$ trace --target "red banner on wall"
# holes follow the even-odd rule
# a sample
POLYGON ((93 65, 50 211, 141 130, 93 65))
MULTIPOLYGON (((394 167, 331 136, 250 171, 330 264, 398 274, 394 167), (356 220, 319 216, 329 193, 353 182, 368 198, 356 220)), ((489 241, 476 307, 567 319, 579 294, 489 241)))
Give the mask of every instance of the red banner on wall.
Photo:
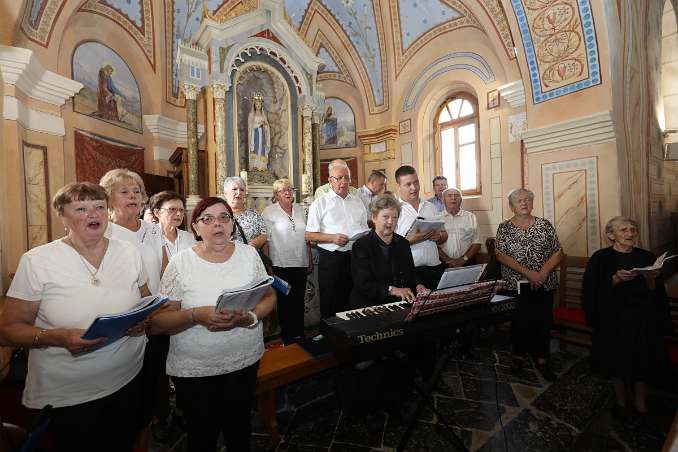
POLYGON ((117 168, 126 168, 139 174, 144 173, 144 148, 113 141, 87 132, 75 130, 75 145, 76 177, 78 182, 88 181, 98 184, 100 179, 107 171, 117 168))

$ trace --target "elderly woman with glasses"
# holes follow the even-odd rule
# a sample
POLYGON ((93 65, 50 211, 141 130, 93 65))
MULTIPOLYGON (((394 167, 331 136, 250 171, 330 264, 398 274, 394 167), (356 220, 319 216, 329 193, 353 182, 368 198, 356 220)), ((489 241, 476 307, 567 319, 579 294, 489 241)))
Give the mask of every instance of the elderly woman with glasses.
POLYGON ((555 229, 548 220, 532 215, 534 195, 530 190, 519 188, 508 194, 509 206, 515 215, 499 225, 496 235, 497 260, 502 264, 502 277, 508 291, 512 292, 520 298, 519 308, 512 322, 511 334, 513 345, 513 358, 512 369, 517 372, 522 368, 524 358, 529 354, 536 360, 537 368, 544 379, 552 381, 557 378, 549 366, 550 346, 550 332, 553 321, 552 309, 554 293, 559 285, 555 271, 563 255, 555 229))
POLYGON ((245 181, 239 177, 235 176, 226 178, 224 182, 224 196, 233 213, 233 218, 235 219, 234 240, 242 243, 246 243, 257 249, 261 249, 266 244, 267 238, 266 226, 262 217, 256 210, 246 207, 247 194, 245 181))
POLYGON ((166 190, 156 194, 149 199, 149 204, 154 217, 159 225, 162 232, 163 242, 163 250, 164 256, 162 261, 166 264, 175 255, 184 249, 192 247, 195 243, 194 235, 179 228, 183 225, 185 210, 185 204, 184 199, 174 191, 166 190))
POLYGON ((616 410, 622 414, 627 410, 629 401, 641 415, 647 412, 646 397, 646 382, 652 379, 659 380, 671 373, 662 336, 672 331, 665 289, 660 269, 653 271, 638 271, 634 269, 650 266, 656 261, 653 253, 635 246, 639 230, 635 220, 617 215, 608 222, 605 229, 612 246, 596 251, 590 258, 583 278, 583 306, 587 315, 587 323, 592 329, 592 342, 591 359, 592 369, 612 379, 617 399, 616 410))
POLYGON ((304 336, 304 300, 307 274, 311 272, 313 266, 310 246, 305 237, 306 219, 303 208, 295 202, 295 190, 288 179, 278 179, 273 184, 272 204, 266 207, 262 214, 268 233, 269 254, 272 261, 273 273, 280 278, 289 283, 291 287, 288 295, 278 294, 277 308, 282 338, 285 343, 303 340, 304 336))
POLYGON ((49 427, 55 451, 79 451, 83 450, 130 451, 138 428, 140 377, 146 339, 144 335, 145 321, 133 327, 125 337, 103 347, 97 347, 104 338, 86 340, 81 337, 97 316, 125 311, 139 304, 141 296, 149 295, 141 256, 138 248, 125 242, 107 239, 104 235, 108 221, 108 197, 103 187, 85 182, 66 185, 57 192, 51 203, 68 232, 65 237, 32 249, 23 255, 7 295, 7 300, 0 319, 0 345, 31 348, 23 402, 29 408, 40 409, 47 405, 54 407, 49 427))
POLYGON ((276 296, 271 287, 250 312, 229 311, 222 313, 215 310, 216 300, 224 289, 240 287, 266 276, 266 271, 255 249, 232 240, 233 214, 228 204, 222 198, 210 197, 198 203, 193 212, 191 222, 197 244, 178 253, 170 262, 162 278, 161 292, 170 298, 170 307, 153 317, 151 323, 153 329, 171 336, 166 372, 173 378, 177 392, 183 403, 187 423, 188 451, 215 451, 218 437, 221 432, 228 450, 250 451, 251 416, 258 366, 264 351, 262 320, 275 308, 276 296))

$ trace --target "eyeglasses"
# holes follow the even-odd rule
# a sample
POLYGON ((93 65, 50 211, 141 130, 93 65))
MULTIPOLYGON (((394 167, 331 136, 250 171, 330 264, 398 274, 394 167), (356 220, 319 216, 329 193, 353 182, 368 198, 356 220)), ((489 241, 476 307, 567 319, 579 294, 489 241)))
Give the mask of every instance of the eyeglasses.
POLYGON ((334 179, 339 182, 351 182, 351 177, 349 176, 342 176, 336 177, 334 176, 330 176, 331 179, 334 179))
POLYGON ((207 215, 201 217, 196 220, 196 223, 201 222, 206 225, 211 225, 217 221, 220 223, 228 223, 232 218, 228 213, 223 213, 217 216, 207 215))
POLYGON ((182 216, 185 212, 185 209, 183 208, 169 207, 171 208, 160 208, 160 210, 164 210, 168 212, 170 215, 174 215, 178 213, 180 213, 182 216))

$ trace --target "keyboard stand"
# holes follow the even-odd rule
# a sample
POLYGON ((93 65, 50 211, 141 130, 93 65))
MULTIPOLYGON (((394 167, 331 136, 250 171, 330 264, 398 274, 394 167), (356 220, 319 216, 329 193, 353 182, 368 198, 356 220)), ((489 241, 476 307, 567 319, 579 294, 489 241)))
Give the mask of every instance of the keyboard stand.
MULTIPOLYGON (((459 450, 465 452, 469 452, 462 439, 459 437, 445 418, 436 408, 431 396, 437 384, 443 369, 445 368, 451 356, 451 343, 452 339, 450 338, 448 343, 444 347, 437 360, 430 380, 425 387, 420 386, 415 380, 412 384, 417 394, 416 407, 409 419, 406 419, 406 427, 396 450, 398 452, 404 451, 416 425, 419 413, 424 405, 428 407, 437 417, 440 422, 451 435, 449 442, 459 450)), ((400 357, 395 357, 405 366, 414 366, 410 362, 405 360, 400 357)))

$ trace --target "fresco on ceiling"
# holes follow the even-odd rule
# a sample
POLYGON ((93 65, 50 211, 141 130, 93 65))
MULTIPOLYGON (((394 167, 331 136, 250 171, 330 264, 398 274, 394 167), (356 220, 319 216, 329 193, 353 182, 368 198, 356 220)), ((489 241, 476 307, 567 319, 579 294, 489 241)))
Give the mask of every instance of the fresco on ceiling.
MULTIPOLYGON (((322 4, 330 11, 352 43, 363 62, 373 93, 376 105, 383 105, 384 97, 382 81, 381 52, 379 45, 379 38, 373 5, 371 0, 321 0, 322 4)), ((294 0, 287 0, 285 4, 286 13, 293 19, 293 23, 298 26, 296 21, 300 22, 306 7, 300 13, 301 3, 294 0)))
POLYGON ((300 26, 304 16, 304 14, 311 0, 285 0, 284 3, 286 13, 291 20, 292 24, 297 28, 300 26))
POLYGON ((116 9, 125 16, 138 27, 142 26, 143 21, 141 0, 103 0, 103 3, 107 4, 112 7, 116 9))
POLYGON ((321 73, 334 72, 336 73, 341 72, 337 64, 327 50, 322 46, 320 46, 317 55, 319 57, 324 61, 325 67, 320 71, 321 73))
POLYGON ((30 8, 29 19, 30 24, 33 28, 37 28, 38 23, 40 18, 43 7, 47 0, 32 0, 30 8))
POLYGON ((517 19, 529 69, 534 104, 562 96, 600 84, 601 78, 594 21, 589 0, 562 0, 556 3, 550 2, 541 3, 530 0, 510 0, 517 19))
POLYGON ((190 40, 191 36, 198 30, 201 20, 203 3, 207 5, 208 9, 213 12, 225 1, 222 0, 168 0, 167 4, 171 4, 173 13, 172 18, 172 42, 167 44, 172 48, 168 63, 171 68, 170 93, 172 98, 178 98, 179 94, 178 66, 175 62, 176 58, 177 44, 179 40, 190 40))
POLYGON ((85 86, 74 98, 73 103, 74 111, 123 127, 141 133, 142 129, 142 113, 139 89, 136 80, 125 62, 111 49, 97 42, 85 42, 77 47, 72 57, 72 78, 85 86))
POLYGON ((441 24, 460 17, 459 12, 439 0, 399 0, 398 5, 399 5, 400 21, 403 49, 406 49, 421 36, 433 28, 441 24))
POLYGON ((21 29, 30 40, 39 44, 44 47, 48 46, 48 41, 53 27, 64 5, 66 0, 28 0, 22 18, 21 29))
POLYGON ((356 146, 356 131, 354 113, 350 106, 342 100, 337 98, 327 98, 325 101, 325 114, 321 130, 320 149, 348 148, 356 146))

